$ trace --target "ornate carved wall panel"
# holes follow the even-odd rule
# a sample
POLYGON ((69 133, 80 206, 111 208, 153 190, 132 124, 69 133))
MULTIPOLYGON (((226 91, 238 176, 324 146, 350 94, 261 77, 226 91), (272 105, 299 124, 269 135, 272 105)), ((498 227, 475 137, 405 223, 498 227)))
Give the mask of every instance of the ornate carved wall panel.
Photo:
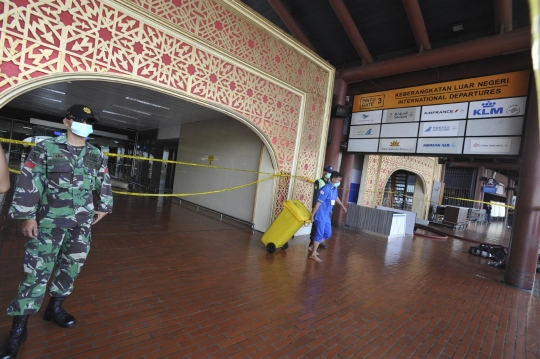
POLYGON ((406 170, 415 173, 420 176, 424 184, 424 207, 423 214, 426 211, 434 180, 438 180, 437 174, 439 169, 439 166, 436 158, 428 157, 390 156, 385 156, 371 155, 366 157, 368 161, 368 168, 365 188, 361 189, 365 191, 363 198, 362 205, 365 206, 374 207, 381 204, 383 197, 386 184, 392 173, 398 170, 406 170))
MULTIPOLYGON (((26 0, 0 0, 0 106, 5 105, 4 99, 39 78, 52 78, 60 74, 86 75, 99 73, 158 90, 163 89, 170 93, 220 109, 247 122, 261 134, 272 148, 280 171, 313 178, 316 174, 318 159, 323 153, 322 140, 325 136, 334 69, 317 58, 242 6, 231 0, 52 0, 48 1, 26 0)), ((281 210, 281 201, 289 197, 302 200, 309 205, 312 185, 295 179, 291 193, 290 181, 280 180, 276 195, 275 214, 281 210)))

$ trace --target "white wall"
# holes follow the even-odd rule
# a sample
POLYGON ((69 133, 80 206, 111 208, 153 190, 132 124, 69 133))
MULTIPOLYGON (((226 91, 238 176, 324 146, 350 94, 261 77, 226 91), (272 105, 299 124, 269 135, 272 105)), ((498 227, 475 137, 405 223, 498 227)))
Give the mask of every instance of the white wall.
MULTIPOLYGON (((262 182, 257 185, 256 196, 255 210, 253 222, 254 224, 254 229, 265 233, 271 223, 272 216, 273 198, 272 194, 274 193, 275 180, 268 180, 263 182, 262 182)), ((259 170, 262 172, 275 172, 273 166, 270 155, 266 147, 261 142, 261 157, 259 170)), ((259 180, 267 177, 270 175, 261 173, 258 177, 259 180)))
MULTIPOLYGON (((180 135, 177 161, 204 164, 209 164, 207 157, 213 155, 216 159, 211 165, 258 171, 260 159, 262 141, 252 130, 238 121, 227 117, 220 119, 190 123, 182 125, 180 135)), ((202 192, 228 188, 256 181, 258 177, 257 173, 223 170, 181 165, 177 165, 175 174, 174 193, 187 193, 202 192)), ((181 198, 252 223, 256 186, 252 185, 241 189, 215 194, 191 196, 178 196, 181 198)))
POLYGON ((426 208, 426 201, 422 201, 425 195, 424 189, 423 182, 419 175, 416 173, 416 180, 414 190, 413 203, 411 211, 417 213, 417 218, 424 219, 425 215, 424 211, 426 208))

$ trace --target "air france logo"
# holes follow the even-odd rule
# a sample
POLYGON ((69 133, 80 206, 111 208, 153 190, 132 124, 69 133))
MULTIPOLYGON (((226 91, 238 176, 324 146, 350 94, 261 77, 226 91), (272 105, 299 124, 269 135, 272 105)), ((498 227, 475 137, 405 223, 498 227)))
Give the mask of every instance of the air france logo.
POLYGON ((477 109, 473 110, 473 116, 477 116, 496 115, 502 115, 503 113, 503 107, 495 107, 496 103, 497 102, 495 102, 488 101, 481 104, 483 108, 481 109, 477 109))

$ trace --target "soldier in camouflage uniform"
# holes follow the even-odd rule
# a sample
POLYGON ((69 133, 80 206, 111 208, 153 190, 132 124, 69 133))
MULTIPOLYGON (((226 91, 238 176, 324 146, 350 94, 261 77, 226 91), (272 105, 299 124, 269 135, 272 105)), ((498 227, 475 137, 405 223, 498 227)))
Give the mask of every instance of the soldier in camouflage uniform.
POLYGON ((62 309, 62 303, 73 290, 73 284, 81 270, 89 251, 91 238, 91 226, 96 223, 112 210, 112 193, 106 160, 99 149, 86 142, 86 138, 92 131, 91 124, 97 122, 93 113, 87 106, 75 105, 69 108, 63 122, 67 128, 67 134, 40 142, 31 152, 19 177, 10 211, 11 218, 26 220, 22 223, 22 233, 31 239, 27 242, 24 263, 25 279, 20 283, 18 293, 7 309, 8 315, 14 316, 13 324, 4 354, 0 358, 5 359, 15 358, 27 335, 26 324, 29 315, 35 313, 39 310, 44 298, 47 283, 55 265, 57 267, 48 291, 51 297, 44 315, 44 321, 52 321, 62 327, 72 327, 75 323, 75 318, 62 309), (99 203, 93 204, 93 190, 99 195, 99 203))

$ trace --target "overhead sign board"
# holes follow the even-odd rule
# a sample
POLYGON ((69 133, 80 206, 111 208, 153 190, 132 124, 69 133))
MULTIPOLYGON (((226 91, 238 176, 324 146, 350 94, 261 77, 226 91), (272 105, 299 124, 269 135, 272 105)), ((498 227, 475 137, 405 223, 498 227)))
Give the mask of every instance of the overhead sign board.
POLYGON ((527 96, 530 71, 522 71, 448 82, 386 91, 374 93, 357 95, 354 98, 352 111, 354 112, 381 109, 398 108, 412 106, 419 106, 465 102, 523 96, 527 96))
POLYGON ((523 131, 527 108, 527 97, 529 86, 530 70, 508 73, 379 92, 354 96, 350 138, 355 140, 353 146, 350 139, 348 150, 352 152, 371 152, 375 145, 374 139, 378 139, 378 147, 374 153, 399 153, 477 155, 516 156, 520 154, 523 131), (369 138, 371 142, 363 144, 369 138))

